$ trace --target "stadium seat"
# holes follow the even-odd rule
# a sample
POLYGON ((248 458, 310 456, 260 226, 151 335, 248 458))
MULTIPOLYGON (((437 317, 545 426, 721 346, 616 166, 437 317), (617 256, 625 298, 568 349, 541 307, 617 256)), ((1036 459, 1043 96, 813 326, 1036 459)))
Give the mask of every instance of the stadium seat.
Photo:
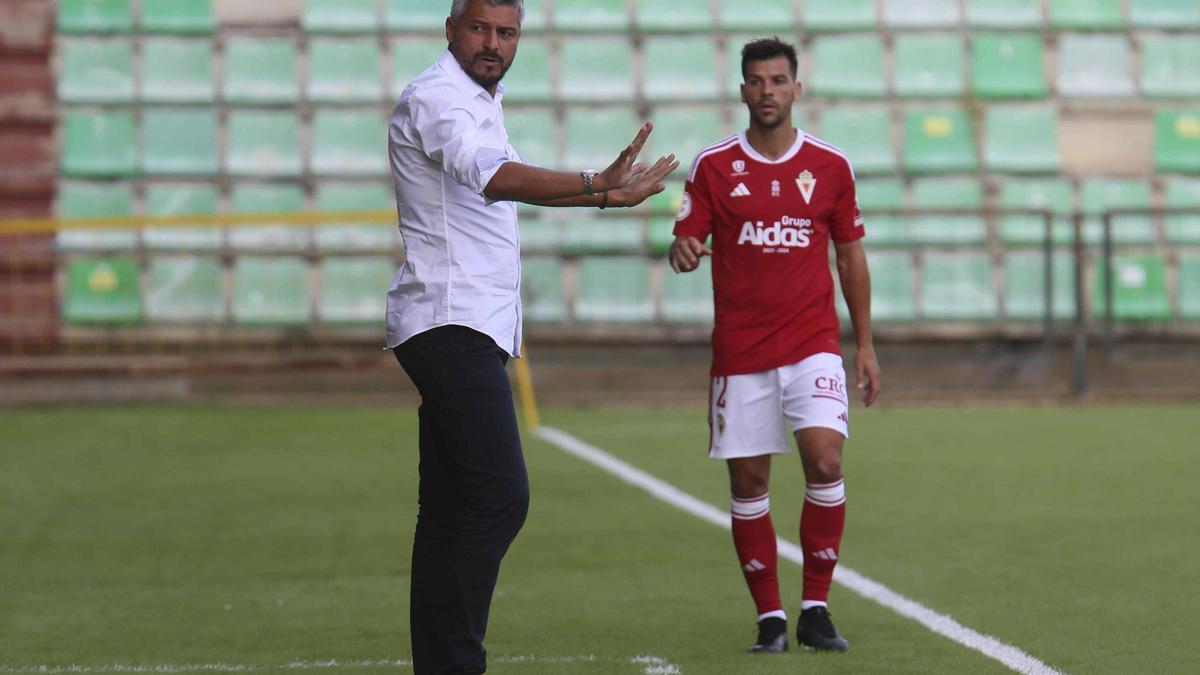
MULTIPOLYGON (((983 244, 987 242, 988 232, 986 220, 982 215, 916 215, 911 218, 909 233, 915 243, 937 245, 983 244)), ((923 178, 915 180, 912 185, 910 204, 914 209, 962 209, 981 210, 983 206, 983 191, 979 181, 975 178, 956 177, 952 178, 923 178)))
POLYGON ((63 145, 61 163, 63 172, 69 176, 94 177, 131 176, 137 172, 137 148, 134 118, 131 112, 92 112, 68 111, 63 114, 63 145))
POLYGON ((796 25, 796 18, 792 10, 791 3, 782 3, 775 0, 718 0, 718 24, 723 31, 744 31, 775 34, 784 34, 791 33, 796 25))
POLYGON ((63 38, 60 43, 57 90, 59 99, 65 103, 131 103, 134 96, 134 81, 132 73, 132 51, 130 43, 123 40, 105 41, 63 38))
POLYGON ((308 271, 305 260, 298 257, 273 258, 239 257, 234 263, 232 315, 236 323, 246 325, 283 325, 308 323, 310 317, 308 271))
POLYGON ((958 26, 961 22, 960 6, 958 0, 883 0, 883 15, 885 23, 891 26, 906 28, 933 28, 958 26))
POLYGON ((381 324, 385 319, 387 293, 396 275, 397 265, 394 259, 379 256, 356 258, 329 258, 322 261, 319 268, 321 281, 318 299, 317 316, 320 321, 332 323, 362 323, 381 324))
POLYGON ((518 217, 521 246, 521 251, 525 253, 557 253, 562 250, 564 238, 564 226, 562 222, 546 214, 538 214, 542 217, 518 217))
POLYGON ((671 106, 652 109, 650 118, 655 127, 643 156, 644 161, 651 162, 661 156, 674 153, 679 162, 679 168, 676 172, 676 177, 686 177, 694 159, 701 150, 717 142, 727 135, 719 108, 704 106, 671 106))
MULTIPOLYGON (((526 37, 521 39, 515 62, 504 79, 504 104, 512 102, 535 102, 544 103, 552 101, 554 97, 551 75, 551 56, 548 41, 539 37, 526 37)), ((441 43, 445 49, 445 39, 441 43)))
POLYGON ((642 253, 645 237, 643 225, 640 219, 625 217, 595 217, 589 212, 585 214, 573 215, 566 222, 563 229, 563 242, 562 249, 565 253, 573 255, 584 255, 600 253, 642 253))
POLYGON ((986 253, 969 252, 953 253, 939 253, 925 257, 922 279, 921 294, 922 316, 928 319, 985 321, 998 318, 998 301, 993 283, 994 271, 992 261, 986 253))
POLYGON ((643 91, 646 99, 653 101, 671 100, 688 101, 715 100, 720 93, 717 77, 717 66, 714 46, 711 37, 648 37, 644 43, 644 64, 643 91))
POLYGON ((309 100, 322 103, 373 102, 381 100, 383 95, 379 48, 375 38, 313 38, 309 43, 307 93, 309 100))
POLYGON ((630 108, 571 108, 567 114, 566 123, 564 164, 571 169, 605 168, 612 163, 621 149, 627 146, 635 136, 642 123, 630 108))
POLYGON ((895 38, 894 53, 894 90, 896 95, 902 97, 959 97, 964 90, 966 57, 962 39, 956 35, 900 35, 895 38))
POLYGON ((903 252, 887 251, 877 251, 870 254, 870 268, 872 279, 872 318, 881 322, 914 320, 916 316, 914 298, 913 263, 911 255, 903 252))
POLYGON ((1049 94, 1044 67, 1043 41, 1040 35, 1029 33, 1011 34, 975 34, 972 39, 973 66, 972 79, 972 90, 978 96, 989 99, 1012 98, 1044 98, 1049 94))
MULTIPOLYGON (((204 184, 175 184, 153 183, 146 188, 145 211, 147 216, 194 216, 215 214, 220 211, 216 187, 204 184)), ((144 230, 142 236, 146 248, 152 250, 216 250, 221 246, 222 230, 215 227, 172 227, 149 227, 144 230)))
POLYGON ((371 32, 377 30, 380 24, 377 0, 305 0, 301 24, 305 31, 312 33, 352 33, 371 32))
POLYGON ((1200 5, 1193 0, 1128 0, 1129 4, 1130 21, 1133 26, 1139 28, 1200 28, 1200 5))
POLYGON ((1136 93, 1131 74, 1131 57, 1129 43, 1124 35, 1086 35, 1068 34, 1061 37, 1059 41, 1058 90, 1061 96, 1076 97, 1128 97, 1136 93))
POLYGON ((1141 76, 1142 91, 1147 97, 1162 98, 1200 98, 1200 70, 1196 64, 1200 64, 1200 41, 1194 35, 1174 36, 1163 36, 1147 35, 1142 39, 1141 76))
POLYGON ((634 87, 630 44, 625 36, 610 37, 585 37, 568 40, 561 43, 560 63, 560 95, 567 100, 593 102, 630 101, 634 96, 634 87))
POLYGON ((1191 320, 1200 320, 1200 254, 1189 252, 1181 255, 1178 269, 1179 285, 1179 312, 1181 317, 1191 320))
POLYGON ((711 324, 714 320, 714 298, 710 263, 703 263, 699 269, 689 273, 674 274, 670 269, 664 276, 663 283, 662 312, 665 319, 670 322, 711 324))
POLYGON ((664 192, 651 196, 644 205, 644 211, 649 214, 646 231, 646 245, 652 254, 658 256, 666 256, 675 238, 673 230, 682 200, 683 184, 679 183, 667 183, 664 192))
POLYGON ((200 40, 169 38, 143 39, 142 48, 142 68, 140 97, 143 101, 155 103, 211 103, 215 96, 215 85, 213 73, 213 53, 209 40, 200 40))
POLYGON ((1093 30, 1120 29, 1126 27, 1120 0, 1049 0, 1049 18, 1052 27, 1056 29, 1080 29, 1093 30))
MULTIPOLYGON (((406 86, 428 68, 446 51, 446 41, 443 37, 425 36, 406 36, 394 39, 390 42, 391 64, 391 80, 389 96, 393 101, 398 100, 406 86)), ((511 92, 508 83, 512 77, 522 77, 521 73, 526 67, 524 62, 527 44, 535 41, 535 37, 523 38, 513 67, 506 79, 506 90, 505 101, 509 100, 511 92)))
POLYGON ((217 117, 214 109, 210 107, 198 108, 149 108, 144 111, 142 123, 142 169, 145 174, 173 175, 215 175, 219 170, 217 117))
MULTIPOLYGON (((1043 319, 1046 313, 1045 258, 1042 251, 1027 250, 1007 253, 1005 257, 1005 278, 1004 295, 1005 315, 1009 320, 1034 321, 1043 319)), ((1052 314, 1055 319, 1066 319, 1075 315, 1074 271, 1074 256, 1064 251, 1058 251, 1053 254, 1052 267, 1052 314)))
POLYGON ((857 174, 889 173, 896 170, 897 162, 894 145, 890 112, 885 107, 831 107, 825 109, 821 117, 820 138, 838 147, 848 156, 857 174))
POLYGON ((877 34, 865 35, 845 35, 819 36, 813 40, 811 57, 812 73, 809 82, 813 94, 817 96, 834 97, 876 98, 885 96, 887 88, 884 71, 884 56, 882 40, 877 34))
POLYGON ((554 20, 556 30, 568 32, 601 33, 622 33, 629 28, 630 20, 625 0, 554 0, 554 20))
POLYGON ((428 0, 386 0, 385 15, 385 28, 390 31, 400 31, 434 33, 442 33, 449 13, 448 8, 444 3, 433 3, 428 0))
POLYGON ((63 305, 63 317, 69 324, 109 324, 126 325, 139 323, 142 315, 139 266, 135 259, 106 259, 102 260, 78 260, 67 262, 67 296, 63 305))
MULTIPOLYGON (((304 194, 297 184, 262 184, 238 183, 234 187, 231 197, 232 212, 236 214, 289 214, 303 212, 305 205, 304 194)), ((232 247, 239 250, 292 250, 308 248, 310 229, 300 225, 257 223, 229 227, 229 242, 232 247)))
POLYGON ((356 111, 320 110, 313 116, 312 129, 312 155, 310 165, 313 173, 321 175, 371 176, 384 175, 388 172, 387 148, 381 141, 383 130, 387 128, 385 119, 376 111, 356 111))
POLYGON ((523 35, 527 33, 538 33, 546 30, 548 26, 548 14, 546 10, 546 4, 548 0, 525 0, 524 4, 525 8, 525 16, 522 25, 522 31, 523 35))
POLYGON ((1155 156, 1157 169, 1161 172, 1200 173, 1200 106, 1193 110, 1160 110, 1156 112, 1155 156))
POLYGON ((1057 121, 1056 111, 1053 107, 1003 106, 992 106, 987 109, 984 142, 984 155, 987 168, 995 172, 1022 173, 1055 173, 1061 170, 1061 159, 1058 146, 1057 121))
POLYGON ((299 119, 294 111, 260 111, 236 110, 229 113, 226 147, 226 172, 237 175, 268 176, 294 176, 301 174, 302 168, 299 119))
POLYGON ((877 28, 877 12, 875 0, 840 0, 836 2, 804 2, 802 25, 806 31, 839 31, 872 30, 877 28))
MULTIPOLYGON (((1166 261, 1159 255, 1116 255, 1113 260, 1112 271, 1113 299, 1113 315, 1115 319, 1127 321, 1162 321, 1170 319, 1172 313, 1166 279, 1166 261)), ((1096 280, 1093 307, 1095 316, 1103 316, 1106 310, 1104 279, 1106 268, 1101 261, 1096 280)))
POLYGON ((650 321, 654 316, 654 303, 650 292, 648 263, 645 258, 629 256, 625 257, 590 257, 579 260, 579 285, 573 314, 577 320, 588 322, 631 322, 650 321))
POLYGON ((566 314, 563 294, 562 273, 562 264, 557 257, 524 257, 521 262, 522 280, 521 290, 524 318, 531 322, 561 322, 565 320, 566 314))
POLYGON ((217 26, 214 13, 213 0, 141 0, 140 27, 144 33, 166 33, 206 35, 214 33, 217 26))
POLYGON ((133 28, 133 14, 130 0, 60 0, 58 4, 57 29, 63 33, 93 34, 98 33, 124 33, 131 32, 133 28))
MULTIPOLYGON (((1008 178, 1000 186, 997 207, 1004 209, 1047 209, 1057 215, 1052 219, 1052 242, 1061 245, 1070 244, 1073 240, 1073 224, 1068 216, 1075 208, 1075 198, 1074 187, 1068 178, 1008 178)), ((1000 216, 1000 239, 1007 245, 1042 245, 1045 237, 1045 221, 1042 216, 1012 214, 1000 216)))
MULTIPOLYGON (((1200 210, 1200 179, 1188 179, 1175 177, 1165 181, 1165 206, 1168 208, 1200 210)), ((1200 211, 1193 214, 1185 214, 1166 216, 1165 223, 1167 241, 1173 244, 1200 244, 1200 211)))
POLYGON ((226 43, 224 59, 224 98, 230 104, 248 104, 295 103, 299 98, 298 67, 297 48, 292 40, 280 38, 230 38, 226 43))
MULTIPOLYGON (((556 123, 553 110, 549 108, 515 108, 506 110, 505 124, 509 137, 510 144, 514 147, 524 160, 535 165, 550 168, 559 166, 559 155, 555 138, 556 123)), ((623 143, 628 143, 636 132, 636 128, 623 143)))
POLYGON ((868 243, 873 246, 904 246, 911 243, 907 219, 899 214, 888 214, 872 213, 872 210, 896 210, 903 209, 905 205, 905 188, 902 180, 891 178, 879 178, 875 179, 861 179, 856 182, 856 187, 858 202, 864 213, 865 227, 868 243))
MULTIPOLYGON (((132 191, 128 185, 99 183, 68 183, 59 186, 56 213, 59 218, 68 219, 109 218, 130 217, 133 213, 133 200, 132 191)), ((64 229, 59 231, 56 238, 58 247, 64 251, 82 250, 123 252, 132 250, 137 245, 137 232, 131 229, 104 230, 88 228, 84 229, 64 229)))
MULTIPOLYGON (((1149 181, 1136 179, 1093 179, 1082 182, 1080 205, 1087 216, 1084 223, 1084 237, 1088 244, 1100 244, 1103 240, 1103 227, 1102 214, 1109 209, 1148 209, 1153 206, 1152 187, 1149 181)), ((1118 244, 1146 244, 1158 242, 1153 218, 1147 216, 1125 215, 1112 217, 1113 241, 1118 244)))
POLYGON ((709 32, 713 24, 713 17, 708 3, 682 3, 677 0, 639 0, 635 18, 638 29, 642 31, 655 32, 709 32))
POLYGON ((149 263, 145 296, 145 313, 148 320, 158 322, 197 322, 216 323, 225 319, 225 305, 222 288, 222 268, 218 259, 187 256, 154 257, 149 263))
MULTIPOLYGON (((339 251, 350 250, 388 253, 396 249, 400 241, 397 226, 393 217, 392 222, 357 222, 351 221, 321 224, 313 231, 317 247, 321 251, 339 251)), ((349 212, 382 211, 394 214, 396 206, 393 192, 381 183, 325 183, 319 185, 316 191, 316 204, 318 212, 349 212)))
POLYGON ((978 158, 968 116, 962 109, 910 109, 906 112, 903 163, 905 169, 913 173, 964 172, 978 170, 978 158))
POLYGON ((1044 22, 1039 0, 967 0, 966 10, 968 24, 974 28, 1003 28, 1007 29, 1028 28, 1040 28, 1044 22))

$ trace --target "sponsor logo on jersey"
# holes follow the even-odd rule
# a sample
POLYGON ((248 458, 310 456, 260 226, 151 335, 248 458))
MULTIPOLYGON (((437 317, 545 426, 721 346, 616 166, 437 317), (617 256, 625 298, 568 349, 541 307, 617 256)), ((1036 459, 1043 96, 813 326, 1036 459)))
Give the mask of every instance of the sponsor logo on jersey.
POLYGON ((781 184, 779 180, 774 180, 771 185, 772 197, 781 197, 781 184))
POLYGON ((806 204, 810 204, 817 184, 817 180, 810 171, 805 170, 797 178, 796 183, 806 204))
POLYGON ((814 231, 811 219, 784 216, 780 221, 776 221, 770 225, 764 225, 763 221, 746 221, 743 226, 737 242, 739 246, 747 244, 767 248, 769 253, 775 249, 808 248, 811 244, 811 236, 814 231))
POLYGON ((749 175, 746 171, 746 162, 743 160, 735 160, 732 164, 733 176, 737 177, 749 175))
POLYGON ((682 195, 679 208, 677 214, 677 221, 682 221, 686 219, 690 216, 692 209, 692 199, 689 193, 685 191, 682 195))
POLYGON ((743 197, 748 197, 752 195, 751 191, 746 187, 744 183, 739 183, 730 194, 730 197, 734 198, 743 197))

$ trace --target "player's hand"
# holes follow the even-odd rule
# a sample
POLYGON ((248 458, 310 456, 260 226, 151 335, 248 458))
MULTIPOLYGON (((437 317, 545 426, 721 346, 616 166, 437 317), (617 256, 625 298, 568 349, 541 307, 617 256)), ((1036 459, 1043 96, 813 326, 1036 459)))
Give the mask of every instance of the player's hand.
POLYGON ((661 158, 647 170, 643 164, 635 164, 628 182, 610 193, 610 203, 617 206, 630 207, 636 206, 651 196, 665 191, 665 185, 662 181, 679 167, 679 163, 673 154, 661 158))
POLYGON ((670 249, 669 256, 671 267, 676 273, 693 271, 699 266, 700 260, 703 256, 711 256, 713 251, 695 238, 688 236, 677 236, 670 249))
POLYGON ((864 392, 862 401, 868 407, 872 406, 879 396, 881 389, 881 371, 875 351, 873 346, 858 349, 855 359, 857 375, 857 388, 864 392))
POLYGON ((634 174, 635 163, 653 129, 652 123, 646 122, 632 141, 609 167, 599 174, 594 182, 594 188, 596 192, 609 191, 623 187, 629 183, 634 174))

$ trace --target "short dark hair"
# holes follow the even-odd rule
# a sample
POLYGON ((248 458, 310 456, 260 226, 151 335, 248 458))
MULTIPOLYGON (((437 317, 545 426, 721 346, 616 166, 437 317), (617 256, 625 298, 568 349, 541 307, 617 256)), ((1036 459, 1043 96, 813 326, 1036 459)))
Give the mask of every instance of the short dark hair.
POLYGON ((746 44, 742 50, 742 71, 744 80, 747 72, 747 63, 753 61, 765 61, 777 58, 785 55, 790 63, 793 79, 796 79, 798 72, 798 59, 796 50, 794 46, 781 40, 777 37, 757 39, 746 44))

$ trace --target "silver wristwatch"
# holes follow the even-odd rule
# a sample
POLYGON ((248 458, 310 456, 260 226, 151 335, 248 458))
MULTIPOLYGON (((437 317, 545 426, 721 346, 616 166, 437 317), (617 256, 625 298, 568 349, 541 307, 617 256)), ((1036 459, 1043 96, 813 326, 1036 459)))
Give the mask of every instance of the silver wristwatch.
POLYGON ((584 183, 584 193, 589 196, 596 194, 593 188, 593 182, 595 177, 599 172, 595 170, 585 170, 580 172, 584 183))

